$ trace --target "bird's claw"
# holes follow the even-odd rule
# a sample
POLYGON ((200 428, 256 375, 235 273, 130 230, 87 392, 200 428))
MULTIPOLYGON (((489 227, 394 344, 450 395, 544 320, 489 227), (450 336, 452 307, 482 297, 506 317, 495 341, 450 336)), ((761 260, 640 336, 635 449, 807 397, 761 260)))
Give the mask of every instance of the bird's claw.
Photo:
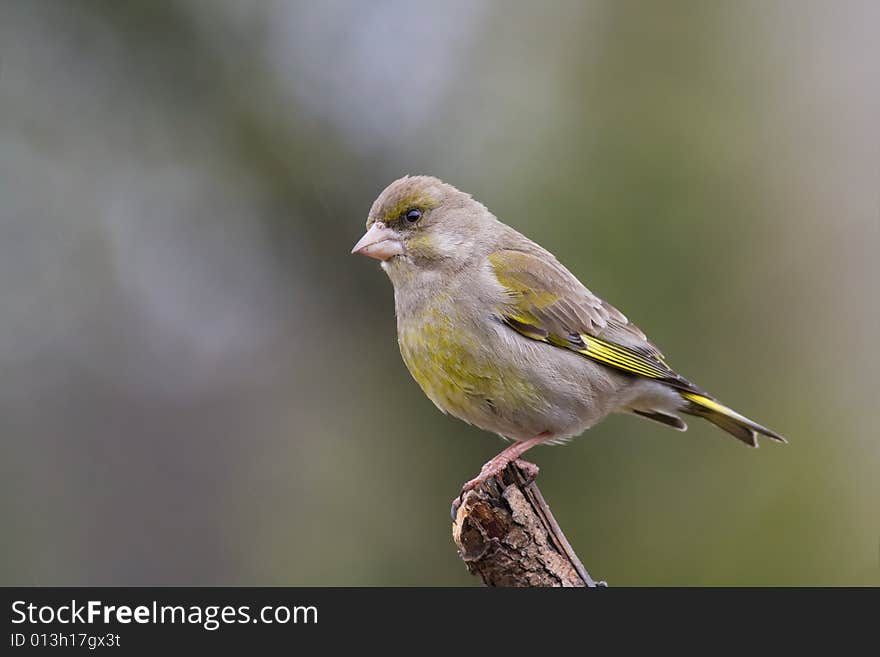
POLYGON ((465 495, 470 491, 486 481, 490 477, 483 478, 482 473, 476 478, 469 481, 464 484, 458 496, 452 500, 451 513, 453 521, 456 519, 457 512, 464 500, 465 495))
POLYGON ((451 506, 450 513, 453 522, 456 520, 457 512, 461 505, 463 501, 463 494, 461 494, 453 499, 451 506))
POLYGON ((535 481, 540 470, 539 466, 531 462, 521 459, 517 459, 514 463, 521 471, 526 478, 526 484, 529 484, 535 481))

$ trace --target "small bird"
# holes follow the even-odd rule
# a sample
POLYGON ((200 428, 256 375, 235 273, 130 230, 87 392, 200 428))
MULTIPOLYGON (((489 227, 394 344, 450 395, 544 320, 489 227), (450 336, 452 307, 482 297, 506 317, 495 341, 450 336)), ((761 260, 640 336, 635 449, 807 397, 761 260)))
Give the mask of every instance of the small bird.
POLYGON ((493 477, 529 449, 540 444, 558 444, 580 434, 614 412, 632 413, 682 431, 688 429, 681 414, 704 418, 753 448, 758 446, 757 433, 784 443, 784 437, 727 407, 671 369, 656 346, 624 314, 591 292, 546 249, 497 219, 483 204, 441 180, 427 176, 406 176, 391 183, 374 201, 366 222, 367 230, 351 252, 377 259, 393 284, 400 352, 411 375, 439 410, 514 442, 482 467, 479 475, 463 486, 462 493, 493 477))

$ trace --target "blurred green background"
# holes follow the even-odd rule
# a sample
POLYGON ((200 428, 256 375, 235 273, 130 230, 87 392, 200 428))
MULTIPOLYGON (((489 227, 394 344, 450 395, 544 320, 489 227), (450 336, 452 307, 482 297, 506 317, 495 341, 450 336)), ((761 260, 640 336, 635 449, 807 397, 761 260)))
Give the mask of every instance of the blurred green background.
POLYGON ((498 438, 441 415, 412 382, 397 352, 391 285, 374 262, 349 255, 373 200, 387 183, 405 173, 431 173, 475 195, 501 218, 553 251, 575 274, 646 330, 680 372, 724 401, 789 437, 791 444, 750 450, 703 422, 682 434, 630 417, 613 417, 568 446, 538 448, 530 456, 542 467, 541 488, 589 571, 615 585, 880 585, 880 443, 876 421, 880 200, 880 5, 872 2, 403 2, 181 0, 150 2, 4 0, 0 6, 0 542, 0 583, 7 585, 477 585, 457 557, 450 537, 449 502, 463 482, 504 445, 498 438))

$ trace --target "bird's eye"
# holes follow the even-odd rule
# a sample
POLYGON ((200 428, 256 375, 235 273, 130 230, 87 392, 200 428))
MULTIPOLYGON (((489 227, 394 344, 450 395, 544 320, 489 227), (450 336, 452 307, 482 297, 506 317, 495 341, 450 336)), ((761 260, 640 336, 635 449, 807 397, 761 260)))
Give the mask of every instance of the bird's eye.
POLYGON ((412 223, 416 223, 422 216, 422 211, 417 208, 411 208, 406 212, 404 216, 407 222, 412 223))

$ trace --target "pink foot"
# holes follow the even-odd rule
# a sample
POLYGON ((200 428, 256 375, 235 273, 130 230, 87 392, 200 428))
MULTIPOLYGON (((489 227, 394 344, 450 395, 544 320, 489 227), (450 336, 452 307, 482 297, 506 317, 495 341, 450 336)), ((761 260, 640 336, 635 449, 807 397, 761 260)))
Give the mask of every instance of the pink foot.
POLYGON ((482 484, 501 473, 509 464, 513 459, 505 453, 502 452, 482 466, 481 470, 478 476, 466 482, 462 487, 459 497, 461 497, 467 492, 482 484))
MULTIPOLYGON (((544 432, 530 439, 512 444, 485 464, 476 478, 472 479, 464 484, 458 497, 452 503, 452 515, 454 520, 458 508, 463 500, 464 495, 489 479, 496 476, 512 462, 519 461, 519 457, 528 450, 552 438, 550 432, 544 432)), ((525 468, 533 479, 537 472, 537 467, 522 460, 522 464, 527 464, 525 468)))

